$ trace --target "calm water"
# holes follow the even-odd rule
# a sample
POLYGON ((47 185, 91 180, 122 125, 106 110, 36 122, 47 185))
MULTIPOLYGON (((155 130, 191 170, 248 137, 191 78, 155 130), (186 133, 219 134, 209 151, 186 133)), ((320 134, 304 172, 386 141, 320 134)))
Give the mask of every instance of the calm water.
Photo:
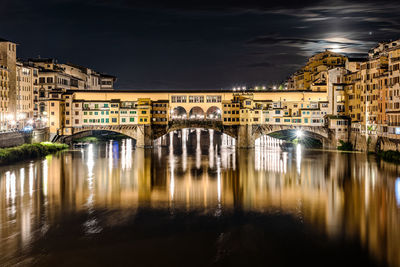
POLYGON ((163 148, 146 150, 133 148, 131 139, 120 142, 110 142, 64 152, 39 160, 0 167, 0 266, 16 265, 23 266, 199 266, 290 266, 302 264, 317 266, 354 266, 381 265, 400 266, 400 168, 396 165, 380 162, 363 154, 315 151, 298 149, 285 153, 274 147, 247 150, 195 148, 187 150, 163 148))

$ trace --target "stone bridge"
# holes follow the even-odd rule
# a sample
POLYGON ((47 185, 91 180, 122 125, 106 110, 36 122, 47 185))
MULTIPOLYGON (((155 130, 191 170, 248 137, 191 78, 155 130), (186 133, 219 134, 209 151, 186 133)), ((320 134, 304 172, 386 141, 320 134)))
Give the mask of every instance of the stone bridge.
POLYGON ((331 138, 331 133, 328 128, 320 126, 304 126, 282 125, 224 125, 222 121, 218 120, 174 120, 165 125, 104 125, 106 126, 97 125, 82 127, 73 129, 73 134, 69 136, 58 136, 52 141, 58 141, 68 143, 74 138, 80 137, 80 134, 85 132, 97 130, 108 131, 119 133, 135 139, 137 147, 151 147, 154 140, 170 132, 186 128, 199 128, 212 129, 228 135, 236 139, 239 148, 249 148, 254 147, 256 139, 263 135, 267 135, 271 133, 286 130, 296 130, 301 129, 305 134, 307 136, 321 140, 324 146, 328 146, 331 138))

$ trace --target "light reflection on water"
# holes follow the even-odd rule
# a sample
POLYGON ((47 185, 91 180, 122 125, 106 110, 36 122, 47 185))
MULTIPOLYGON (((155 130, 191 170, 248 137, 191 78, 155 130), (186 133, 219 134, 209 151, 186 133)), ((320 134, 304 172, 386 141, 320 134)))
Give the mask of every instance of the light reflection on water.
POLYGON ((70 212, 83 212, 87 215, 83 227, 86 235, 100 234, 103 230, 96 210, 134 210, 143 207, 179 211, 202 210, 221 217, 229 210, 249 211, 262 213, 273 210, 292 215, 297 220, 309 224, 333 238, 342 235, 359 240, 374 257, 382 261, 386 260, 393 266, 400 265, 399 243, 400 237, 400 185, 399 170, 396 165, 376 161, 363 154, 350 154, 303 150, 299 147, 289 152, 282 151, 276 146, 258 146, 253 150, 237 150, 226 145, 214 146, 213 139, 207 150, 197 145, 191 149, 175 150, 167 147, 150 150, 135 149, 131 139, 118 142, 113 141, 97 145, 92 144, 84 149, 64 152, 41 160, 1 167, 0 186, 0 263, 11 260, 16 255, 28 250, 33 241, 44 235, 70 212))

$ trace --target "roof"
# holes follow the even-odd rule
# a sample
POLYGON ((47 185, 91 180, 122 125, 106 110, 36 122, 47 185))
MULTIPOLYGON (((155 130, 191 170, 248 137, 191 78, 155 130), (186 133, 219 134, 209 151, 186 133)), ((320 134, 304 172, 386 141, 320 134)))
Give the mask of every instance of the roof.
POLYGON ((29 58, 28 61, 32 62, 36 62, 51 63, 56 63, 56 59, 52 58, 29 58))
POLYGON ((0 38, 0 42, 12 42, 12 41, 2 38, 0 38))
POLYGON ((348 58, 348 61, 351 62, 364 62, 368 61, 368 58, 348 58))
POLYGON ((114 80, 118 79, 116 77, 116 76, 111 75, 103 73, 100 73, 101 77, 110 78, 114 80))

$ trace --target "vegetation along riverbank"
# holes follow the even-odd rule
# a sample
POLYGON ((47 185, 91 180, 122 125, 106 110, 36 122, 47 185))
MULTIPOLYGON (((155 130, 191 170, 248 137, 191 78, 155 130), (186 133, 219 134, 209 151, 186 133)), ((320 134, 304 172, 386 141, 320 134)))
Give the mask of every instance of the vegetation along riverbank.
POLYGON ((12 163, 23 160, 33 159, 45 156, 49 154, 54 153, 61 150, 67 149, 68 145, 56 143, 46 142, 30 144, 22 144, 24 145, 8 148, 4 148, 0 149, 0 164, 12 163))

